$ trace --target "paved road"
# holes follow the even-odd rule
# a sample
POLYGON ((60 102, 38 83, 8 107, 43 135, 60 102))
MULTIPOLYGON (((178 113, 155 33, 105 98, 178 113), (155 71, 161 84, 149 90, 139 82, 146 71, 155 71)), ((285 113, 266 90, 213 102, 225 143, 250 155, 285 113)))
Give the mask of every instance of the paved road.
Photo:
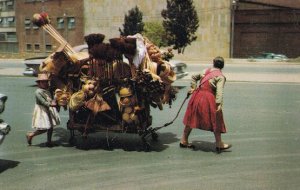
MULTIPOLYGON (((1 75, 0 80, 0 92, 7 94, 9 98, 5 113, 1 116, 14 128, 0 148, 0 182, 1 190, 36 189, 126 189, 135 190, 146 189, 179 190, 183 189, 228 190, 252 189, 267 190, 281 189, 298 190, 300 185, 299 179, 300 173, 300 132, 299 128, 300 118, 300 84, 289 82, 248 82, 228 81, 226 84, 224 102, 224 115, 228 130, 227 134, 223 135, 224 141, 234 144, 232 150, 219 155, 214 153, 213 136, 210 132, 194 130, 191 135, 191 141, 198 147, 195 151, 180 149, 178 145, 182 132, 182 124, 183 112, 180 113, 178 119, 170 126, 159 131, 159 142, 151 142, 152 152, 139 151, 139 138, 135 136, 107 133, 94 134, 89 137, 88 143, 90 150, 83 150, 81 146, 82 141, 79 137, 75 147, 68 146, 68 140, 69 134, 64 125, 55 129, 54 140, 60 145, 51 149, 44 147, 46 136, 41 136, 34 139, 34 146, 28 148, 25 142, 25 132, 30 129, 31 116, 34 104, 33 93, 35 89, 34 78, 7 76, 1 75), (113 150, 105 150, 108 141, 113 150)), ((182 80, 183 86, 180 90, 176 101, 171 110, 166 106, 163 111, 153 110, 153 126, 159 126, 169 121, 173 118, 186 95, 188 80, 182 80)), ((68 117, 67 112, 61 111, 61 116, 64 124, 68 117)), ((185 103, 183 110, 187 107, 185 103)))
MULTIPOLYGON (((246 60, 239 60, 231 59, 233 60, 228 60, 223 71, 227 78, 227 81, 231 81, 257 82, 281 82, 300 83, 300 63, 278 62, 249 62, 246 60)), ((6 60, 0 59, 0 76, 23 76, 23 72, 25 67, 21 59, 11 60, 6 60)), ((191 75, 196 73, 211 65, 204 61, 185 61, 188 65, 187 71, 189 72, 189 75, 184 78, 186 80, 190 80, 191 75)))

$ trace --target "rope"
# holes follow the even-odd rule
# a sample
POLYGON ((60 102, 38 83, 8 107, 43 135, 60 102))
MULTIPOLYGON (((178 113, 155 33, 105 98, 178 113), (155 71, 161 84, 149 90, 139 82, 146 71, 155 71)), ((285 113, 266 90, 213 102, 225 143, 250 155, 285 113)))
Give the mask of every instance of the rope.
POLYGON ((186 97, 183 101, 174 119, 169 122, 168 122, 161 126, 153 128, 150 127, 147 131, 144 132, 144 134, 142 134, 142 138, 146 138, 149 135, 160 129, 168 126, 172 124, 177 118, 184 104, 191 94, 188 92, 186 97))

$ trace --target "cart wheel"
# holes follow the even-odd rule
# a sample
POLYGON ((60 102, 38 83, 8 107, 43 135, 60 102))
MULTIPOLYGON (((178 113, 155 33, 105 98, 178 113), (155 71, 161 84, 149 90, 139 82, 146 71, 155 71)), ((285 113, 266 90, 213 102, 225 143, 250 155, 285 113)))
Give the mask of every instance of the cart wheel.
POLYGON ((69 144, 73 146, 76 144, 76 139, 74 137, 70 137, 69 140, 69 144))
POLYGON ((76 142, 75 135, 75 131, 72 129, 70 129, 70 133, 69 144, 73 146, 74 146, 76 142))
POLYGON ((151 136, 153 141, 157 141, 158 139, 158 134, 153 132, 152 134, 151 132, 151 136))
POLYGON ((140 139, 142 140, 142 147, 145 152, 149 152, 151 150, 151 146, 150 145, 146 140, 145 138, 140 139))
POLYGON ((82 137, 82 141, 80 141, 79 146, 80 149, 85 150, 89 150, 90 149, 90 145, 87 137, 82 137))
POLYGON ((143 142, 143 149, 145 152, 149 152, 151 149, 151 147, 149 143, 147 142, 143 142))

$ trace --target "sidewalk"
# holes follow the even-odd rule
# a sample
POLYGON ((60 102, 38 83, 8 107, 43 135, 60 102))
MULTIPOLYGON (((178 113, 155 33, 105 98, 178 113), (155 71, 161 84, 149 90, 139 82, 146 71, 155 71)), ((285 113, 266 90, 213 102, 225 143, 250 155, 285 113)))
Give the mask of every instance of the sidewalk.
POLYGON ((25 67, 23 68, 0 68, 0 76, 23 76, 23 73, 25 69, 25 67))
POLYGON ((23 73, 25 69, 25 65, 23 63, 23 59, 0 59, 0 76, 23 76, 22 72, 23 73))

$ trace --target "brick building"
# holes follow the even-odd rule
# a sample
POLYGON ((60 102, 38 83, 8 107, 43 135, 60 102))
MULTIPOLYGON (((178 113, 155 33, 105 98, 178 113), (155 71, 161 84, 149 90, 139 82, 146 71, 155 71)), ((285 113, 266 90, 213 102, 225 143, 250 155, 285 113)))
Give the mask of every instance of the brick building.
POLYGON ((284 54, 291 58, 300 57, 300 49, 298 48, 300 45, 300 0, 238 0, 234 12, 234 27, 233 56, 243 58, 256 55, 263 52, 271 52, 284 54))
POLYGON ((60 44, 55 41, 50 35, 34 25, 33 26, 32 19, 33 14, 42 12, 44 11, 48 13, 53 27, 73 46, 78 45, 83 43, 83 0, 58 0, 54 1, 46 0, 17 0, 16 3, 16 20, 18 24, 16 28, 18 32, 19 52, 27 54, 49 54, 49 52, 53 52, 60 44))
POLYGON ((13 53, 15 53, 19 51, 17 39, 16 23, 15 16, 15 1, 13 0, 0 0, 0 52, 13 53))
POLYGON ((33 25, 32 20, 33 14, 45 11, 49 14, 52 24, 67 41, 72 45, 78 45, 84 43, 83 34, 84 29, 83 26, 83 0, 0 0, 0 54, 12 54, 12 56, 31 56, 44 55, 54 51, 59 45, 52 37, 39 28, 33 25))

